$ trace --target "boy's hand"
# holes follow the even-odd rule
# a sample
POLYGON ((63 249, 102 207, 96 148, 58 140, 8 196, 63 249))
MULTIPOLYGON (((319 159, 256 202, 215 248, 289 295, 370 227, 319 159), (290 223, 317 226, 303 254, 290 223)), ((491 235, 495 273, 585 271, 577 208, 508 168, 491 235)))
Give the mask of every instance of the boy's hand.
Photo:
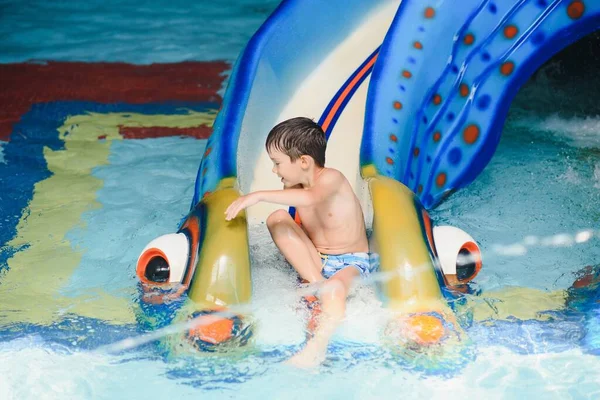
POLYGON ((236 200, 229 206, 225 212, 226 217, 225 217, 227 221, 234 219, 238 213, 246 208, 256 204, 260 201, 260 199, 257 193, 252 193, 240 197, 236 200))

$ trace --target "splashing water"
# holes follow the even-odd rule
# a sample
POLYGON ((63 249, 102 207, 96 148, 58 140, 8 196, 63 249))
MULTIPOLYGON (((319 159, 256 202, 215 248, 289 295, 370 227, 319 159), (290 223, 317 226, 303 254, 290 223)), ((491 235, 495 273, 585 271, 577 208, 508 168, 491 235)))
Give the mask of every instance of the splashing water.
MULTIPOLYGON (((326 362, 316 373, 294 370, 281 365, 304 343, 307 310, 299 306, 299 297, 307 292, 297 288, 295 276, 272 243, 264 225, 250 227, 253 296, 251 304, 231 308, 228 312, 252 316, 257 325, 251 346, 230 354, 166 354, 161 344, 169 337, 182 333, 199 321, 190 321, 147 333, 135 323, 121 326, 112 321, 75 318, 64 308, 61 321, 48 327, 6 323, 0 330, 0 399, 11 399, 189 397, 216 398, 386 398, 408 395, 412 398, 451 398, 483 397, 491 399, 550 398, 600 398, 600 358, 586 353, 581 341, 587 331, 588 315, 564 308, 564 290, 574 282, 574 273, 586 265, 597 265, 600 255, 598 243, 600 191, 600 118, 597 111, 598 80, 552 80, 553 71, 542 70, 536 82, 526 85, 515 99, 498 149, 489 166, 473 184, 453 195, 431 214, 438 223, 456 225, 471 234, 481 245, 485 265, 475 284, 482 294, 467 298, 465 316, 471 351, 458 362, 425 372, 417 367, 423 355, 415 352, 402 358, 382 346, 382 332, 389 317, 375 286, 390 277, 380 273, 359 284, 348 302, 346 319, 334 337, 326 362), (512 301, 520 310, 503 310, 512 301)), ((225 59, 231 62, 254 30, 278 2, 242 0, 231 3, 235 13, 219 3, 201 1, 194 5, 175 3, 143 8, 136 15, 147 28, 139 32, 125 18, 138 3, 43 4, 45 15, 61 15, 52 26, 38 26, 28 13, 36 4, 6 3, 2 62, 16 62, 32 59, 122 61, 140 63, 225 59), (20 34, 19 23, 32 27, 28 34, 20 34)), ((126 299, 126 306, 139 312, 133 269, 138 252, 152 238, 171 231, 188 209, 200 155, 204 152, 205 141, 170 138, 122 142, 112 144, 110 164, 96 168, 93 175, 105 182, 97 197, 103 208, 86 212, 86 225, 68 233, 75 252, 84 251, 81 268, 64 290, 71 296, 83 291, 106 291, 126 299)))

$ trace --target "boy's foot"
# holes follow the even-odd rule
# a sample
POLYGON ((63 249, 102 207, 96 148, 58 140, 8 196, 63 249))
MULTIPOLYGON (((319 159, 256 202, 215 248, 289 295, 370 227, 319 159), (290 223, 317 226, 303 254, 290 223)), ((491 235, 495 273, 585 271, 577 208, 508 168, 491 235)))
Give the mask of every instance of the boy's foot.
POLYGON ((299 368, 305 369, 309 369, 314 368, 320 365, 325 359, 325 353, 316 349, 309 343, 303 350, 299 352, 284 363, 299 368))
POLYGON ((309 312, 309 317, 306 329, 308 338, 311 338, 314 334, 318 326, 318 320, 321 313, 321 308, 320 303, 317 297, 313 295, 302 296, 302 301, 308 310, 309 312))

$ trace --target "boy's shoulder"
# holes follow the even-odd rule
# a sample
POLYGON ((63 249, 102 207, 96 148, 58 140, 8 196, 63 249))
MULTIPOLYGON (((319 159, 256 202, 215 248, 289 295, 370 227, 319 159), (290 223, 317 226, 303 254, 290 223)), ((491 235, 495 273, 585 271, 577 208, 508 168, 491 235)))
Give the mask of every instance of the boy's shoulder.
POLYGON ((320 175, 318 179, 318 185, 329 188, 329 190, 333 189, 337 190, 345 186, 349 183, 346 178, 341 171, 333 168, 324 168, 320 175))
POLYGON ((345 181, 346 179, 342 172, 334 168, 330 168, 326 167, 322 171, 320 175, 319 180, 322 183, 327 184, 345 181))

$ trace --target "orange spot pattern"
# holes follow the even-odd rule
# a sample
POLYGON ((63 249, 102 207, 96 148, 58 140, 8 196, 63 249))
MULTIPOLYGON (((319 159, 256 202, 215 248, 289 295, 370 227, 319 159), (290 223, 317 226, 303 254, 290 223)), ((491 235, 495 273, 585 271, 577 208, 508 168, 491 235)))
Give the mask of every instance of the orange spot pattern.
MULTIPOLYGON (((435 11, 433 7, 426 7, 424 13, 425 18, 430 19, 434 18, 435 14, 435 11)), ((412 78, 412 73, 407 70, 402 70, 401 76, 408 79, 412 78)), ((433 103, 437 105, 441 103, 442 99, 440 95, 436 94, 433 99, 433 103)), ((413 47, 419 50, 423 49, 423 44, 419 41, 413 42, 413 47)), ((398 110, 402 109, 402 104, 398 101, 393 102, 393 107, 398 110)), ((397 138, 394 134, 390 135, 390 140, 393 142, 397 142, 397 138)), ((414 156, 417 157, 420 151, 417 147, 413 151, 414 156)), ((389 157, 387 157, 386 162, 391 165, 395 162, 389 157)))
POLYGON ((207 148, 204 154, 205 157, 209 155, 211 153, 212 149, 211 147, 207 147, 207 148))
POLYGON ((407 328, 406 337, 422 345, 432 345, 440 342, 444 336, 445 330, 443 323, 440 319, 429 315, 413 315, 407 321, 407 328))
POLYGON ((467 126, 463 132, 463 137, 464 141, 468 144, 472 144, 476 142, 478 138, 480 133, 480 128, 476 125, 472 124, 468 126, 467 126))
POLYGON ((500 68, 500 73, 501 71, 502 75, 508 76, 509 75, 513 72, 514 68, 514 63, 511 61, 507 61, 502 64, 500 68))
POLYGON ((442 172, 443 173, 439 173, 436 178, 436 184, 438 187, 442 187, 446 182, 446 177, 447 179, 446 173, 442 172))
MULTIPOLYGON (((581 0, 575 0, 570 3, 566 11, 571 19, 577 19, 581 17, 585 10, 585 6, 581 0)), ((473 144, 478 140, 480 133, 480 129, 477 125, 471 124, 464 129, 463 134, 464 141, 468 144, 473 144)), ((506 39, 513 39, 518 35, 519 31, 518 26, 511 24, 504 27, 503 32, 506 39)), ((515 64, 511 61, 506 61, 500 65, 500 71, 502 75, 507 76, 514 72, 515 64)), ((459 87, 459 93, 461 97, 467 97, 470 93, 470 87, 465 83, 461 83, 459 87)), ((463 43, 468 46, 472 45, 475 41, 475 37, 473 33, 466 33, 463 38, 463 43)), ((437 175, 436 179, 436 183, 438 187, 445 185, 447 178, 446 173, 442 172, 437 175)), ((426 7, 424 13, 425 18, 430 19, 435 18, 435 9, 432 7, 426 7)), ((433 105, 438 105, 442 103, 442 96, 437 92, 432 99, 433 105)), ((441 131, 436 131, 433 135, 434 142, 439 142, 441 139, 441 131)), ((420 41, 414 41, 413 48, 420 50, 424 48, 420 41)), ((402 70, 402 76, 408 78, 412 78, 412 73, 407 70, 402 70)), ((418 157, 420 153, 420 148, 413 148, 413 156, 418 157)), ((399 109, 402 107, 401 103, 395 101, 394 108, 399 109)), ((390 134, 390 138, 393 142, 397 142, 397 137, 390 134)), ((393 160, 388 156, 386 160, 388 164, 393 164, 393 160)), ((419 185, 417 190, 420 194, 423 189, 423 185, 419 185)))
POLYGON ((585 6, 582 1, 576 0, 577 1, 572 1, 567 8, 567 12, 568 16, 572 19, 578 19, 584 14, 585 10, 585 6))
POLYGON ((518 32, 518 28, 514 25, 509 25, 504 28, 504 36, 509 39, 513 39, 517 34, 518 32))
POLYGON ((474 35, 470 33, 467 33, 464 37, 463 41, 465 45, 471 45, 474 43, 475 39, 474 35))
POLYGON ((199 318, 197 325, 189 330, 189 335, 205 342, 216 344, 224 342, 231 338, 234 325, 233 321, 229 319, 221 317, 208 315, 199 318))

